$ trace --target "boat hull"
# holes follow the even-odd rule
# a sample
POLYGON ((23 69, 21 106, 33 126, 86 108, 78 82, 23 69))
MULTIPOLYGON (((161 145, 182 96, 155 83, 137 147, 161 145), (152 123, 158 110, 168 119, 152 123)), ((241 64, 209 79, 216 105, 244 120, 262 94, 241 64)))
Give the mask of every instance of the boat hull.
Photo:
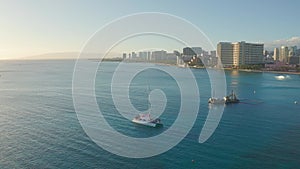
POLYGON ((163 125, 161 123, 157 123, 153 122, 144 121, 133 119, 132 122, 137 124, 146 126, 151 127, 158 127, 163 125))
POLYGON ((208 100, 208 103, 213 104, 225 104, 226 102, 227 101, 223 99, 211 98, 208 100))
POLYGON ((226 101, 225 104, 233 104, 241 102, 238 100, 229 100, 231 101, 226 101))

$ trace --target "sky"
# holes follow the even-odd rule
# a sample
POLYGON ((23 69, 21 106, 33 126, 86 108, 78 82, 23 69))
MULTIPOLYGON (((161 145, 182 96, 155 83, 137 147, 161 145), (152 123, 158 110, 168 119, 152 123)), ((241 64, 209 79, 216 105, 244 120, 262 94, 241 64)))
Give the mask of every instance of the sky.
MULTIPOLYGON (((33 0, 0 0, 0 59, 13 59, 28 56, 48 53, 67 52, 79 52, 87 41, 95 32, 108 23, 118 18, 128 15, 141 12, 157 12, 168 13, 185 19, 192 23, 205 33, 215 46, 220 41, 244 41, 265 43, 269 45, 283 44, 286 42, 300 44, 300 24, 299 20, 300 12, 299 8, 300 1, 296 0, 277 1, 259 0, 244 1, 238 0, 192 0, 188 1, 178 0, 151 1, 139 0, 109 0, 105 1, 97 0, 33 0)), ((138 24, 143 24, 143 20, 138 24)))

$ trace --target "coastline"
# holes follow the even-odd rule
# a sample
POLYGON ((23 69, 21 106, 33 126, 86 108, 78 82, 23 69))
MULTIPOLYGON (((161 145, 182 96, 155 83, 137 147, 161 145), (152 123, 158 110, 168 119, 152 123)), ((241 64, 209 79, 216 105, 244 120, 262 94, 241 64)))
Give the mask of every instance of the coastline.
MULTIPOLYGON (((252 73, 250 72, 257 73, 265 73, 280 74, 287 74, 300 75, 300 72, 292 72, 276 71, 264 70, 260 70, 244 69, 237 69, 227 68, 223 68, 223 70, 228 70, 232 71, 235 70, 243 72, 248 72, 252 73)), ((159 63, 154 63, 154 64, 166 66, 172 66, 181 67, 175 64, 159 63)), ((190 67, 188 68, 195 69, 206 69, 206 67, 190 67)))
POLYGON ((300 75, 300 72, 290 72, 286 71, 288 72, 280 71, 275 71, 263 70, 259 70, 243 69, 236 69, 228 68, 224 68, 224 70, 235 70, 243 72, 250 72, 261 73, 265 73, 280 74, 289 74, 300 75))
MULTIPOLYGON (((247 72, 260 73, 264 73, 281 74, 287 74, 300 75, 300 72, 289 72, 279 71, 263 70, 246 69, 239 69, 227 68, 223 68, 223 70, 228 70, 232 71, 235 70, 243 72, 247 72)), ((174 63, 169 63, 153 62, 136 61, 126 61, 129 63, 151 63, 156 65, 167 66, 174 66, 182 68, 184 67, 181 67, 174 63)), ((188 68, 195 69, 206 69, 206 67, 202 66, 198 66, 200 67, 190 67, 188 68)), ((114 61, 114 62, 118 61, 122 62, 119 60, 102 60, 105 62, 110 62, 114 61)))
MULTIPOLYGON (((244 69, 243 69, 224 68, 222 69, 224 70, 232 71, 234 70, 244 72, 262 73, 282 74, 289 74, 296 75, 300 75, 300 72, 296 72, 280 71, 262 70, 244 69)), ((163 66, 174 66, 182 68, 185 68, 179 66, 175 63, 169 63, 153 62, 135 61, 126 61, 129 63, 150 63, 163 66)), ((17 59, 13 60, 0 60, 3 61, 17 61, 15 60, 24 61, 36 61, 45 60, 43 61, 50 60, 77 60, 75 59, 34 59, 30 60, 17 59)), ((106 59, 102 61, 104 62, 121 62, 124 60, 117 58, 118 59, 113 58, 115 59, 106 59)), ((202 66, 200 67, 190 67, 188 68, 195 69, 206 69, 206 67, 202 66)), ((100 61, 97 59, 91 58, 87 60, 96 61, 100 61)))
MULTIPOLYGON (((281 74, 287 74, 300 75, 300 72, 291 72, 277 71, 265 70, 261 70, 245 69, 239 69, 227 68, 223 68, 223 70, 228 70, 232 71, 235 70, 243 72, 247 72, 260 73, 264 73, 281 74)), ((164 63, 152 62, 153 64, 167 66, 172 66, 181 67, 175 64, 169 63, 164 63)), ((195 69, 206 69, 206 67, 202 66, 200 67, 190 67, 188 68, 195 69)), ((152 63, 150 62, 145 62, 148 63, 152 63)))

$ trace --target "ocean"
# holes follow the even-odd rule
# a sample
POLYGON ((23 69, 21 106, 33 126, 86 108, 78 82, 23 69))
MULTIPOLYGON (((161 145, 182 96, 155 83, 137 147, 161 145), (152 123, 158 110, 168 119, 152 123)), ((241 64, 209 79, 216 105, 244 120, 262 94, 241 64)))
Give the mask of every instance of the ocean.
MULTIPOLYGON (((72 95, 72 82, 75 60, 25 60, 0 61, 0 168, 98 168, 102 169, 127 168, 168 168, 172 169, 191 168, 241 169, 254 168, 299 168, 300 164, 300 75, 289 75, 283 74, 278 78, 279 74, 250 72, 225 71, 228 93, 233 89, 242 102, 238 104, 226 105, 221 121, 212 136, 205 143, 199 143, 198 138, 210 108, 207 101, 211 94, 210 83, 205 69, 191 69, 196 79, 199 88, 200 98, 200 106, 198 115, 192 128, 182 141, 170 150, 156 156, 145 158, 129 158, 116 155, 107 151, 98 145, 86 134, 79 121, 74 107, 72 95)), ((142 138, 152 137, 163 133, 170 128, 176 120, 180 106, 180 94, 176 80, 166 73, 153 69, 146 70, 138 74, 130 83, 128 97, 135 108, 140 111, 145 111, 149 108, 148 97, 148 90, 159 89, 164 92, 167 101, 164 111, 160 117, 164 124, 163 128, 152 128, 135 125, 120 115, 114 104, 111 94, 111 81, 117 62, 104 62, 100 64, 95 80, 95 93, 98 105, 109 125, 120 133, 133 137, 142 138)), ((132 66, 144 67, 148 63, 126 63, 129 73, 132 66)), ((111 139, 111 146, 123 141, 111 139)), ((162 68, 168 65, 152 65, 153 67, 162 68)), ((185 81, 185 76, 178 80, 185 81)), ((161 144, 159 139, 156 144, 161 144)), ((98 63, 92 60, 88 62, 98 63)))

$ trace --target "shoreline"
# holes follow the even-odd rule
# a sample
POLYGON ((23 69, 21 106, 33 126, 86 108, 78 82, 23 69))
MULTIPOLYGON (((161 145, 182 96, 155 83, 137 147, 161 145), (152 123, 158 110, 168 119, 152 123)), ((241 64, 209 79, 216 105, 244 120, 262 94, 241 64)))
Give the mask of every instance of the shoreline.
MULTIPOLYGON (((300 75, 300 72, 292 72, 276 71, 260 70, 243 69, 237 69, 227 68, 223 68, 223 70, 235 71, 233 70, 244 72, 248 72, 252 73, 250 72, 257 73, 265 73, 280 74, 287 74, 300 75)), ((154 63, 154 64, 166 66, 172 66, 181 67, 175 64, 158 63, 157 63, 154 63)), ((206 67, 189 67, 187 68, 194 69, 206 69, 206 67)))
MULTIPOLYGON (((243 72, 264 73, 281 74, 285 74, 300 75, 300 72, 296 72, 280 71, 262 70, 243 69, 242 69, 224 68, 223 69, 223 70, 234 71, 234 70, 243 72)), ((181 68, 185 68, 179 66, 175 63, 165 63, 153 62, 135 61, 127 61, 127 63, 149 63, 157 65, 166 66, 175 66, 181 68)), ((4 60, 0 60, 1 61, 39 61, 56 60, 74 60, 76 61, 78 59, 31 59, 33 60, 26 59, 24 60, 22 59, 6 60, 2 59, 4 60)), ((120 59, 105 59, 107 60, 103 60, 103 62, 122 62, 122 60, 120 59)), ((189 67, 187 68, 196 69, 206 69, 206 67, 189 67)), ((99 61, 99 60, 91 58, 87 60, 95 61, 99 61)))
POLYGON ((292 72, 276 71, 260 70, 243 69, 236 69, 228 68, 224 68, 224 70, 235 70, 243 72, 248 72, 261 73, 265 73, 280 74, 289 74, 300 75, 300 72, 292 72))
MULTIPOLYGON (((281 74, 287 74, 300 75, 300 72, 292 72, 276 71, 260 70, 244 69, 239 69, 227 68, 223 68, 223 70, 228 70, 233 71, 235 70, 243 72, 248 72, 252 73, 250 72, 257 73, 264 73, 281 74)), ((181 68, 185 68, 183 67, 181 67, 176 64, 172 63, 167 63, 151 62, 129 62, 131 61, 127 62, 128 63, 149 63, 157 65, 166 66, 173 66, 181 68)), ((200 67, 188 67, 186 68, 195 69, 206 69, 206 67, 202 66, 200 67)), ((106 60, 106 62, 109 62, 109 60, 106 60)))

